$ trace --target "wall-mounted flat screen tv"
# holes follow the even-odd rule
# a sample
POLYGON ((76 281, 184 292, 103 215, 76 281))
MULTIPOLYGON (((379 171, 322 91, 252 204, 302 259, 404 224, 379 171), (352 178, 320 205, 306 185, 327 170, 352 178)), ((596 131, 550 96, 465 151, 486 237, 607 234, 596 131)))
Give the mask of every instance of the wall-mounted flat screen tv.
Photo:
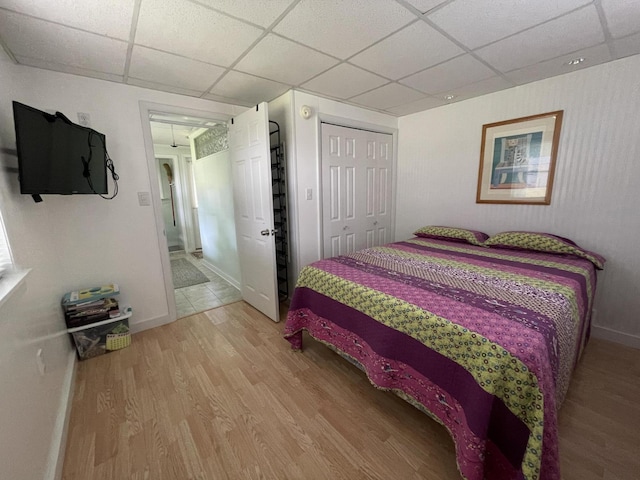
POLYGON ((90 128, 75 124, 59 112, 50 114, 14 101, 13 105, 18 159, 20 189, 22 194, 108 194, 106 141, 104 135, 90 128))

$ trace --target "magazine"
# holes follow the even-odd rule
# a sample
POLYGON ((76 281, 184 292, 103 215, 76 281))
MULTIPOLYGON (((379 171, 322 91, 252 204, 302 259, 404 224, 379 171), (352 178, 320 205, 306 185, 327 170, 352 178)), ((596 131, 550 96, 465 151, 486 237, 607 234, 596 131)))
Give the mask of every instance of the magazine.
POLYGON ((119 294, 119 288, 117 284, 108 284, 102 286, 70 292, 64 295, 62 302, 63 307, 72 305, 76 305, 87 302, 88 303, 98 300, 114 296, 119 294))

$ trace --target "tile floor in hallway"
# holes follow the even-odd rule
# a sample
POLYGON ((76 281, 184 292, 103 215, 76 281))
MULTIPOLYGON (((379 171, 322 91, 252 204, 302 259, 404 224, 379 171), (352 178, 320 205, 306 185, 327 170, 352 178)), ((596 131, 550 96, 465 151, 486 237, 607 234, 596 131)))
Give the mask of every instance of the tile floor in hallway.
POLYGON ((209 280, 209 282, 177 289, 174 290, 178 318, 184 317, 193 314, 238 301, 242 299, 240 291, 224 279, 207 267, 202 259, 198 259, 189 254, 182 251, 178 252, 170 252, 170 259, 184 258, 197 267, 209 280))

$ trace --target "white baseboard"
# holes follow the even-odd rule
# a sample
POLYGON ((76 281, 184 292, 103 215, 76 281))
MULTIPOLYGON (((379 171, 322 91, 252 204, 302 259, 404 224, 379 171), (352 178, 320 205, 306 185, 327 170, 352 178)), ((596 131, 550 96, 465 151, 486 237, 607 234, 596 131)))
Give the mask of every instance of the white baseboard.
POLYGON ((220 269, 204 259, 203 260, 203 264, 218 275, 231 284, 231 285, 240 290, 240 285, 239 281, 231 277, 220 269))
POLYGON ((63 381, 62 396, 59 411, 56 420, 52 437, 52 444, 50 450, 47 472, 44 478, 47 480, 60 480, 62 476, 67 440, 70 415, 73 401, 77 361, 75 348, 69 352, 65 376, 63 381))
POLYGON ((173 321, 169 315, 162 316, 145 320, 135 323, 130 323, 130 333, 134 334, 139 332, 160 326, 170 323, 173 321))
POLYGON ((605 340, 635 348, 640 349, 640 336, 629 334, 597 325, 592 325, 592 329, 591 332, 593 337, 605 340))

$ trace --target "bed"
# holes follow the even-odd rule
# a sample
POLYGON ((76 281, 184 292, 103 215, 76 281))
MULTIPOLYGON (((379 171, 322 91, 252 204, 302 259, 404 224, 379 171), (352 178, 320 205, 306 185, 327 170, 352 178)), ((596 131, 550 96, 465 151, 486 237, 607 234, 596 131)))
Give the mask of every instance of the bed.
MULTIPOLYGON (((285 337, 294 349, 302 350, 302 332, 327 345, 362 369, 376 387, 394 392, 446 427, 454 441, 459 472, 466 480, 560 479, 556 413, 567 392, 571 375, 589 335, 590 316, 596 283, 596 268, 600 269, 605 260, 568 240, 544 234, 539 238, 525 241, 525 248, 500 239, 487 246, 494 237, 469 243, 463 239, 437 235, 426 235, 313 263, 301 271, 292 299, 285 326, 285 337), (556 248, 539 247, 546 242, 563 244, 559 252, 556 248)), ((526 232, 505 232, 523 236, 526 232)))

